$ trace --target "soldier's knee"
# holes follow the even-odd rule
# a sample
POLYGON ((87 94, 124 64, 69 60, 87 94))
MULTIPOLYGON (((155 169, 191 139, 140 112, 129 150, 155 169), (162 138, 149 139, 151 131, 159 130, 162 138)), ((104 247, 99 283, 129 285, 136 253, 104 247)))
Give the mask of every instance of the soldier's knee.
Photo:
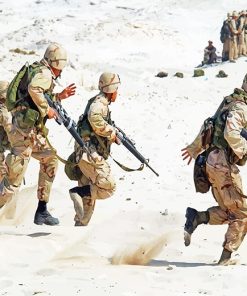
POLYGON ((27 166, 29 159, 24 159, 16 155, 12 154, 8 154, 6 158, 5 163, 7 167, 8 175, 8 179, 12 185, 18 186, 21 184, 25 170, 25 169, 27 166))
POLYGON ((107 176, 109 177, 103 177, 99 178, 96 180, 96 184, 99 188, 114 192, 116 188, 116 184, 115 181, 112 176, 107 176))

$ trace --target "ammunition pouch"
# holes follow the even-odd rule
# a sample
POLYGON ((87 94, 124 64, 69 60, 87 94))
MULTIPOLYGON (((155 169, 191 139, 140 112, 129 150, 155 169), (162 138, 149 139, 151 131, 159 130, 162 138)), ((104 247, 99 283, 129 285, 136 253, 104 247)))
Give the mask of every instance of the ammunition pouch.
POLYGON ((201 134, 202 143, 202 147, 205 149, 207 149, 212 143, 213 136, 214 132, 214 123, 212 118, 209 118, 204 121, 204 128, 201 134))
POLYGON ((70 180, 79 181, 82 176, 83 175, 80 169, 77 164, 76 159, 76 152, 74 151, 75 152, 71 153, 67 160, 67 161, 64 168, 65 173, 70 180))
POLYGON ((194 181, 196 192, 205 193, 206 193, 209 191, 211 184, 208 179, 206 172, 206 167, 207 153, 205 150, 202 154, 198 155, 198 156, 195 161, 194 170, 194 181))
POLYGON ((14 116, 16 120, 16 122, 19 128, 24 129, 29 129, 34 127, 37 123, 40 115, 38 111, 28 108, 15 112, 14 116))

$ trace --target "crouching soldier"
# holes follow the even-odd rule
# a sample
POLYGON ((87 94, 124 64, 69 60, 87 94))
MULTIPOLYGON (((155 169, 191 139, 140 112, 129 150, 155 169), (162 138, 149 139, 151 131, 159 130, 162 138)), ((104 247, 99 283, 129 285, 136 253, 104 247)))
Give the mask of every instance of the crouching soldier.
POLYGON ((45 95, 51 96, 53 100, 61 100, 67 98, 75 93, 75 86, 71 85, 66 88, 60 93, 54 94, 55 79, 61 75, 61 73, 67 62, 67 54, 64 48, 60 45, 56 43, 52 43, 47 48, 41 61, 35 62, 31 65, 25 65, 17 74, 10 84, 7 94, 6 103, 8 110, 11 110, 13 121, 12 128, 8 135, 11 146, 11 153, 6 156, 6 164, 8 173, 4 180, 4 187, 0 199, 6 203, 12 200, 17 193, 21 184, 31 156, 38 160, 40 164, 37 195, 39 200, 37 209, 34 218, 34 223, 40 225, 44 224, 51 225, 55 225, 59 223, 58 219, 52 216, 47 209, 51 187, 56 174, 58 160, 55 152, 47 143, 46 136, 48 131, 45 127, 46 120, 58 117, 56 113, 48 104, 45 95))
MULTIPOLYGON (((7 109, 5 104, 6 94, 9 83, 6 81, 0 81, 0 184, 7 173, 7 169, 5 163, 5 157, 4 153, 6 150, 10 150, 10 144, 8 138, 7 133, 11 128, 11 123, 12 119, 11 114, 7 109)), ((2 206, 0 201, 0 207, 2 206)))
MULTIPOLYGON (((247 197, 243 193, 242 183, 238 165, 244 165, 247 158, 247 124, 247 74, 243 82, 242 89, 236 88, 233 94, 226 97, 214 116, 214 126, 210 143, 206 151, 205 157, 206 161, 205 165, 206 175, 212 188, 212 193, 218 205, 210 208, 205 211, 199 211, 189 207, 186 211, 186 222, 184 228, 184 235, 185 245, 189 247, 191 240, 191 236, 199 224, 204 224, 219 225, 228 224, 228 228, 225 237, 222 254, 219 260, 218 264, 223 265, 231 264, 231 254, 239 248, 246 234, 247 228, 247 197)), ((188 165, 192 158, 197 158, 196 163, 200 160, 201 153, 205 148, 203 141, 204 128, 202 127, 201 131, 193 143, 182 150, 184 159, 188 159, 188 165)))
POLYGON ((115 128, 112 126, 109 109, 109 105, 116 100, 118 88, 120 84, 120 80, 118 74, 108 73, 103 73, 99 79, 99 87, 100 93, 89 100, 85 110, 78 123, 78 131, 83 140, 86 144, 88 153, 76 143, 75 146, 75 156, 81 175, 77 187, 72 188, 69 192, 75 208, 75 226, 86 226, 89 222, 93 213, 96 199, 105 199, 111 197, 115 190, 115 182, 111 173, 111 168, 107 161, 106 161, 110 153, 110 147, 112 143, 117 142, 115 128))

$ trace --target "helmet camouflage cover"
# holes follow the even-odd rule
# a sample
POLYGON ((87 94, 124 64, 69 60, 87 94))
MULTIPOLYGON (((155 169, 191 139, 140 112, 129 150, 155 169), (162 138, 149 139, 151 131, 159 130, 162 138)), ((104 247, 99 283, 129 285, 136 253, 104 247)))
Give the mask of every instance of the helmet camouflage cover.
POLYGON ((99 81, 99 90, 100 90, 105 93, 114 93, 118 88, 120 84, 120 80, 119 75, 114 73, 105 72, 100 76, 99 81))
POLYGON ((60 44, 56 43, 51 43, 47 48, 44 55, 44 59, 48 62, 48 64, 54 68, 59 70, 63 70, 67 63, 67 53, 66 51, 60 44))

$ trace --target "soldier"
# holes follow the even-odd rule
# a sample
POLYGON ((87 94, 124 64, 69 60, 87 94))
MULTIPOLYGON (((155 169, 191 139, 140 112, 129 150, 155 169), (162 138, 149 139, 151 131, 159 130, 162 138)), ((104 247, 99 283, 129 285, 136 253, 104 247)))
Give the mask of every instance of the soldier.
POLYGON ((207 64, 211 64, 216 62, 217 58, 216 52, 216 48, 213 46, 213 42, 209 40, 208 42, 208 46, 204 49, 204 58, 202 64, 202 65, 207 64))
POLYGON ((5 163, 5 157, 4 153, 6 150, 10 150, 10 145, 6 131, 9 131, 11 128, 11 115, 8 111, 5 105, 6 94, 9 83, 6 81, 0 81, 0 183, 1 183, 7 172, 6 166, 5 163))
POLYGON ((237 45, 238 31, 237 26, 238 14, 235 10, 234 12, 233 10, 231 22, 230 20, 229 24, 229 28, 231 33, 231 35, 229 43, 229 61, 233 63, 235 63, 238 57, 238 43, 237 45))
POLYGON ((231 34, 229 24, 231 20, 231 13, 227 13, 227 18, 223 23, 220 34, 220 38, 222 43, 223 43, 222 57, 222 61, 226 61, 229 60, 229 46, 231 34))
POLYGON ((238 40, 238 52, 239 56, 246 56, 247 54, 245 40, 245 24, 246 20, 245 11, 242 11, 240 14, 238 30, 239 35, 238 40))
MULTIPOLYGON (((245 236, 247 229, 247 208, 246 197, 243 193, 241 178, 237 165, 244 165, 247 158, 247 136, 245 136, 247 124, 247 73, 243 82, 242 89, 236 88, 233 94, 225 98, 225 112, 218 112, 216 116, 213 135, 211 145, 206 151, 207 155, 206 160, 206 173, 212 188, 212 193, 218 205, 201 212, 189 207, 186 211, 186 222, 184 228, 184 235, 185 245, 189 247, 191 240, 191 236, 198 225, 203 224, 219 225, 228 224, 228 228, 225 237, 222 254, 219 260, 218 264, 223 265, 227 265, 231 264, 231 254, 239 248, 245 236)), ((192 158, 196 158, 204 149, 202 143, 201 131, 192 144, 183 149, 183 159, 188 159, 188 165, 192 158)))
MULTIPOLYGON (((47 130, 44 125, 47 119, 57 118, 56 112, 50 108, 44 95, 48 94, 55 100, 61 100, 67 98, 75 93, 75 88, 74 84, 67 87, 60 93, 56 94, 52 94, 55 84, 55 79, 61 75, 61 73, 67 62, 67 54, 64 48, 60 45, 56 43, 52 43, 48 47, 45 52, 43 59, 30 65, 28 69, 18 85, 17 100, 14 108, 11 112, 13 117, 13 121, 12 128, 8 135, 12 147, 11 152, 6 158, 6 165, 8 170, 8 174, 5 178, 3 191, 0 197, 1 207, 7 202, 11 201, 17 193, 22 181, 29 161, 31 156, 40 161, 40 166, 37 195, 39 200, 37 209, 34 218, 34 223, 40 225, 44 224, 51 225, 55 225, 59 223, 58 219, 51 216, 47 209, 47 205, 49 198, 51 187, 56 173, 58 160, 55 152, 48 144, 46 138, 47 130)), ((8 90, 8 94, 17 89, 17 87, 11 83, 8 90)), ((8 103, 8 97, 6 103, 8 103)))
POLYGON ((244 14, 245 16, 244 31, 244 39, 246 51, 246 55, 247 53, 247 11, 246 9, 244 14))
POLYGON ((100 93, 89 100, 83 115, 79 120, 78 125, 78 131, 86 144, 91 154, 87 154, 77 143, 75 144, 76 162, 78 165, 82 174, 77 187, 72 188, 69 192, 75 208, 75 226, 86 226, 89 222, 93 213, 96 199, 102 199, 109 198, 115 192, 115 182, 111 173, 111 169, 107 161, 106 161, 110 153, 110 147, 113 142, 119 143, 116 137, 116 132, 111 121, 109 109, 109 105, 116 100, 118 88, 120 84, 120 80, 118 74, 108 73, 103 73, 99 79, 99 87, 100 93))

